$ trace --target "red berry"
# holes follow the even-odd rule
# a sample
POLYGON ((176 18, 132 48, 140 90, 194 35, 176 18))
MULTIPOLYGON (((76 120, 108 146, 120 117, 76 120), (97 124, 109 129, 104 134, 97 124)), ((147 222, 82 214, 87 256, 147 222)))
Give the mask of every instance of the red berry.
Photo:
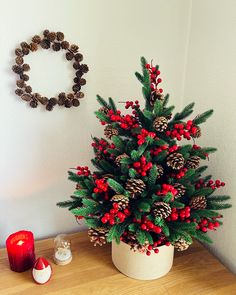
POLYGON ((166 246, 170 246, 171 244, 168 240, 165 244, 166 246))
POLYGON ((105 223, 103 224, 107 223, 108 219, 107 221, 107 218, 104 217, 101 219, 102 223, 105 223))
POLYGON ((142 230, 146 230, 147 228, 148 227, 144 224, 142 224, 141 227, 142 230))
POLYGON ((207 232, 207 228, 205 227, 203 227, 201 228, 202 232, 206 233, 207 232))
POLYGON ((215 223, 214 221, 214 226, 217 227, 221 226, 220 225, 220 223, 216 221, 215 223))
POLYGON ((153 249, 152 245, 149 245, 148 247, 148 251, 149 249, 150 251, 153 249))
POLYGON ((159 253, 159 249, 156 249, 155 248, 154 253, 158 254, 159 253))
POLYGON ((117 203, 113 203, 113 207, 114 209, 118 209, 119 205, 117 203))
POLYGON ((155 228, 155 232, 157 233, 161 233, 162 231, 161 227, 157 226, 155 228))
POLYGON ((150 250, 149 252, 148 250, 146 253, 147 256, 150 256, 151 254, 150 250))

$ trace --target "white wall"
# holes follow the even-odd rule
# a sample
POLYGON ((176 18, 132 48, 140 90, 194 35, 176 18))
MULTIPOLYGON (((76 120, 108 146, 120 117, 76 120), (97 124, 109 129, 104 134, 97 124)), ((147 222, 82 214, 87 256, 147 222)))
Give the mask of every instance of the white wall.
POLYGON ((232 200, 233 208, 222 213, 225 215, 224 222, 224 226, 211 235, 214 242, 211 248, 223 262, 236 273, 236 258, 235 254, 236 244, 236 215, 234 214, 236 205, 236 171, 235 167, 236 159, 235 147, 236 143, 236 135, 235 131, 236 119, 235 115, 236 85, 236 19, 235 15, 236 7, 236 1, 232 0, 223 1, 217 0, 193 0, 190 35, 187 60, 186 76, 184 98, 185 105, 191 101, 196 101, 196 109, 200 112, 213 107, 215 111, 214 115, 203 128, 203 135, 200 143, 205 146, 214 146, 218 147, 218 152, 210 157, 209 168, 209 172, 214 175, 215 179, 219 178, 226 182, 226 187, 219 192, 223 194, 228 194, 232 196, 232 200))
MULTIPOLYGON (((78 164, 89 165, 92 154, 90 146, 90 134, 101 135, 101 129, 92 112, 97 108, 95 100, 96 93, 117 98, 121 100, 141 97, 141 89, 133 74, 139 67, 139 57, 143 55, 160 63, 164 81, 163 88, 171 94, 173 103, 180 105, 179 101, 183 94, 183 71, 186 55, 190 2, 186 0, 181 1, 175 0, 168 1, 158 0, 147 1, 137 0, 101 0, 97 1, 67 0, 27 0, 21 1, 13 0, 0 1, 0 13, 0 95, 1 99, 0 118, 0 132, 1 136, 0 153, 1 157, 0 196, 0 245, 4 244, 6 238, 10 233, 22 229, 32 230, 37 238, 80 229, 71 214, 65 210, 56 207, 56 202, 67 199, 75 186, 67 180, 67 169, 78 164), (78 109, 56 109, 50 113, 41 109, 30 109, 14 95, 15 75, 10 71, 14 56, 14 49, 18 43, 46 28, 64 32, 67 40, 78 43, 91 70, 87 76, 86 97, 78 109)), ((70 64, 63 59, 60 53, 38 52, 27 57, 24 61, 29 61, 32 69, 30 73, 31 78, 30 83, 41 93, 53 96, 58 91, 69 90, 72 78, 72 73, 69 68, 70 64)))

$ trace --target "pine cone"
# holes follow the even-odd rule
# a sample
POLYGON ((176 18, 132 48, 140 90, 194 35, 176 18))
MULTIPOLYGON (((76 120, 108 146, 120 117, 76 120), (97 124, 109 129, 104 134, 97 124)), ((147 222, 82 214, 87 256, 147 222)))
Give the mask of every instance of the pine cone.
POLYGON ((193 134, 192 135, 193 138, 199 138, 201 135, 201 128, 199 126, 195 126, 197 129, 197 131, 193 134))
POLYGON ((137 194, 138 195, 142 193, 146 187, 145 182, 144 184, 143 180, 139 179, 129 179, 126 183, 126 190, 130 193, 132 198, 135 198, 137 194))
POLYGON ((73 44, 70 46, 70 50, 74 53, 76 53, 78 51, 79 47, 77 45, 73 44))
POLYGON ((81 53, 77 53, 76 55, 75 53, 75 59, 77 62, 81 62, 83 59, 83 55, 81 53))
POLYGON ((47 105, 48 101, 48 98, 46 97, 39 97, 38 100, 42 105, 47 105))
POLYGON ((129 198, 127 196, 123 195, 119 194, 121 195, 114 195, 111 199, 111 201, 118 204, 118 209, 121 210, 127 208, 127 207, 129 204, 129 198))
POLYGON ((25 82, 22 80, 18 80, 17 79, 16 84, 19 88, 21 88, 25 87, 25 82))
POLYGON ((23 94, 22 93, 21 98, 26 101, 30 101, 32 98, 33 97, 29 94, 23 94))
POLYGON ((108 139, 112 139, 110 138, 114 135, 118 135, 118 130, 112 127, 112 125, 107 125, 104 130, 104 134, 108 139))
POLYGON ((43 32, 43 34, 45 37, 49 34, 49 30, 47 29, 46 28, 43 32))
POLYGON ((50 42, 56 41, 55 40, 57 36, 55 32, 49 32, 46 37, 47 37, 47 38, 49 41, 50 42))
POLYGON ((64 39, 64 34, 61 32, 57 32, 56 34, 58 42, 59 41, 63 41, 64 39))
POLYGON ((71 61, 74 57, 73 53, 69 52, 67 52, 66 55, 66 59, 70 61, 70 59, 71 61))
POLYGON ((167 166, 168 166, 175 170, 179 170, 179 169, 183 168, 184 164, 184 158, 182 154, 178 153, 173 153, 169 155, 167 159, 167 166))
POLYGON ((65 41, 62 41, 61 44, 61 48, 67 50, 68 49, 70 45, 69 42, 65 41))
POLYGON ((22 89, 18 88, 15 90, 15 94, 19 96, 20 96, 24 93, 22 89))
POLYGON ((100 228, 95 228, 97 229, 92 228, 88 230, 88 235, 90 239, 91 242, 94 243, 94 246, 98 246, 97 245, 101 246, 107 243, 106 239, 108 231, 106 228, 102 228, 102 227, 100 228))
POLYGON ((25 92, 27 93, 31 93, 32 91, 32 87, 28 85, 28 86, 25 87, 25 92))
POLYGON ((76 84, 72 86, 72 90, 76 93, 80 91, 81 87, 79 84, 76 84))
POLYGON ((24 54, 23 53, 22 49, 18 48, 16 48, 15 51, 15 55, 22 57, 23 57, 24 54))
POLYGON ((17 56, 15 59, 16 64, 18 65, 22 65, 24 63, 24 59, 20 56, 17 56))
POLYGON ((78 99, 74 98, 73 100, 72 98, 72 104, 74 107, 78 107, 80 105, 80 101, 78 99))
POLYGON ((82 86, 86 84, 86 79, 82 78, 81 78, 79 82, 80 85, 82 86))
POLYGON ((33 99, 30 101, 30 107, 33 108, 37 108, 38 104, 37 100, 33 99))
POLYGON ((120 161, 125 158, 129 158, 130 157, 126 154, 124 153, 120 155, 115 158, 115 162, 118 167, 122 166, 121 165, 120 161))
POLYGON ((30 52, 30 50, 29 49, 24 47, 22 50, 22 51, 24 55, 28 55, 30 52))
POLYGON ((167 128, 168 124, 168 122, 166 118, 162 116, 163 117, 157 117, 153 122, 153 127, 156 131, 160 132, 164 132, 167 128))
POLYGON ((40 44, 43 49, 49 49, 50 47, 50 41, 46 39, 43 39, 40 44))
POLYGON ((135 252, 145 253, 148 249, 149 243, 147 240, 142 246, 138 241, 135 234, 129 232, 125 237, 124 235, 123 241, 131 247, 129 248, 135 252))
POLYGON ((106 115, 108 114, 109 110, 109 109, 105 107, 101 107, 99 110, 99 112, 101 112, 106 115))
POLYGON ((162 166, 160 165, 155 166, 157 167, 157 170, 158 174, 157 179, 158 179, 163 176, 164 172, 164 170, 162 166))
POLYGON ((30 49, 32 52, 37 51, 38 47, 38 44, 34 43, 30 43, 30 49))
POLYGON ((13 65, 12 69, 14 73, 15 72, 17 74, 22 74, 23 70, 21 66, 17 65, 13 65))
POLYGON ((88 66, 86 64, 82 64, 80 68, 83 73, 87 73, 89 70, 88 66))
POLYGON ((48 102, 49 103, 53 106, 55 106, 57 103, 57 99, 54 97, 53 97, 49 99, 48 102))
POLYGON ((164 202, 155 202, 153 205, 153 213, 155 217, 160 217, 164 219, 168 217, 171 214, 172 210, 169 204, 164 202))
POLYGON ((150 99, 150 105, 153 106, 154 106, 154 105, 157 99, 158 100, 163 100, 164 98, 164 96, 158 91, 152 91, 150 99))
POLYGON ((185 193, 186 192, 186 188, 184 187, 185 186, 179 183, 176 183, 173 185, 174 187, 177 191, 178 192, 176 196, 175 194, 175 198, 179 198, 183 196, 185 193))
POLYGON ((26 42, 21 42, 20 44, 22 49, 25 48, 29 49, 30 48, 28 43, 26 42))
POLYGON ((187 250, 190 245, 190 243, 189 243, 182 238, 180 238, 180 239, 176 241, 173 245, 177 250, 178 251, 182 251, 187 250))
POLYGON ((35 35, 32 39, 32 42, 39 44, 40 44, 41 40, 41 37, 39 35, 35 35))
POLYGON ((23 71, 29 71, 30 70, 30 66, 27 64, 23 64, 22 67, 23 71))
POLYGON ((201 158, 197 156, 191 156, 187 161, 185 165, 186 167, 186 168, 190 169, 194 169, 198 168, 200 164, 201 158))
POLYGON ((20 77, 22 80, 27 81, 29 80, 29 76, 25 74, 21 74, 20 77))
POLYGON ((80 99, 84 97, 84 93, 82 92, 78 92, 78 94, 77 92, 75 96, 79 99, 80 99))
POLYGON ((207 201, 205 196, 197 196, 195 197, 194 197, 191 199, 189 204, 192 209, 205 209, 207 206, 207 201))
POLYGON ((52 46, 52 49, 55 51, 59 51, 61 48, 61 46, 59 42, 54 42, 52 46))

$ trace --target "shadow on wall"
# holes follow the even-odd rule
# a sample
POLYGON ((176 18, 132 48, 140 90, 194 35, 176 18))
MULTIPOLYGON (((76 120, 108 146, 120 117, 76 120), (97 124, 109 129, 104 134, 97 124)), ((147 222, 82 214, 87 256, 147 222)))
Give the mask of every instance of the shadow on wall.
POLYGON ((22 229, 31 230, 38 239, 44 237, 55 236, 55 233, 67 233, 84 230, 85 228, 82 222, 79 226, 74 217, 70 212, 57 207, 56 204, 58 201, 58 192, 64 189, 62 180, 57 183, 52 183, 50 187, 44 187, 43 191, 38 190, 26 198, 8 199, 2 200, 0 212, 0 228, 1 236, 0 247, 4 246, 7 236, 14 232, 22 229))

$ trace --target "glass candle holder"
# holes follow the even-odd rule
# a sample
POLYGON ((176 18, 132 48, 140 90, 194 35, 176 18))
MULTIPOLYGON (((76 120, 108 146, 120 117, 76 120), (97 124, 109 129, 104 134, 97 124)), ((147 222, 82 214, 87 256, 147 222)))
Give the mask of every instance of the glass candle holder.
POLYGON ((71 242, 67 235, 63 234, 61 234, 57 236, 56 237, 54 240, 54 254, 53 259, 54 257, 54 262, 59 265, 65 265, 71 262, 72 258, 71 246, 71 242))
POLYGON ((15 271, 16 272, 22 272, 27 270, 31 268, 33 265, 35 261, 34 244, 34 237, 32 232, 23 230, 12 234, 7 238, 6 242, 6 246, 11 270, 15 271))

